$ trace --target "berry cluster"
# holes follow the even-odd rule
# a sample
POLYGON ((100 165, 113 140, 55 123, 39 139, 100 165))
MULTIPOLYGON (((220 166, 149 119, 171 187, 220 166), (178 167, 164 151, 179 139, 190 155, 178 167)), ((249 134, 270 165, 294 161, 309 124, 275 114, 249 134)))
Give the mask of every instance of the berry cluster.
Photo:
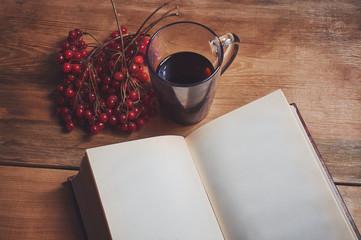
POLYGON ((108 124, 119 131, 131 132, 142 127, 151 117, 157 115, 155 93, 150 83, 148 74, 145 70, 145 60, 144 55, 149 39, 148 35, 139 33, 129 35, 126 26, 121 26, 119 31, 114 31, 102 45, 91 35, 78 29, 71 30, 68 35, 67 40, 61 44, 61 50, 56 58, 60 65, 65 79, 55 88, 58 94, 56 111, 64 122, 67 130, 71 131, 77 126, 84 126, 89 129, 92 134, 96 134, 108 124), (93 43, 88 44, 85 40, 86 37, 93 39, 93 43))

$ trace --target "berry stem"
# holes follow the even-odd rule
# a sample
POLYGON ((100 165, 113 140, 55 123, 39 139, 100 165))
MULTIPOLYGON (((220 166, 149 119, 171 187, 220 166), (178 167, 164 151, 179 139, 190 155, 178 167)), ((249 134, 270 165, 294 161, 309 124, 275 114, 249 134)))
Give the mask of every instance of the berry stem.
POLYGON ((135 35, 138 35, 141 30, 151 17, 156 13, 162 8, 166 6, 175 1, 176 0, 172 0, 164 3, 152 12, 146 19, 139 28, 135 35))
MULTIPOLYGON (((123 34, 121 30, 121 28, 117 14, 117 11, 113 0, 111 0, 113 11, 113 12, 115 16, 116 21, 119 33, 120 33, 121 45, 121 49, 123 54, 121 56, 122 65, 126 66, 126 62, 124 45, 124 39, 123 34)), ((125 66, 126 72, 127 79, 129 77, 129 73, 127 68, 125 66)))

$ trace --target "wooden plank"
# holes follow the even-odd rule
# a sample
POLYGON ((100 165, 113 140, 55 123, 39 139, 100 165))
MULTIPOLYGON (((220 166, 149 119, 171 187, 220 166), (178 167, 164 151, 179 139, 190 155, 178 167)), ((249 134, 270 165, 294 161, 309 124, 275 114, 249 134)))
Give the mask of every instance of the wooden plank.
POLYGON ((338 185, 337 187, 354 221, 360 233, 361 229, 361 187, 359 186, 346 186, 338 185))
MULTIPOLYGON (((290 102, 296 102, 325 161, 336 182, 361 184, 361 69, 361 50, 359 46, 361 39, 359 28, 361 21, 361 1, 254 1, 213 1, 201 0, 178 2, 182 15, 177 19, 165 21, 186 20, 197 21, 207 25, 217 33, 233 32, 239 35, 241 43, 240 51, 235 61, 221 78, 215 100, 209 115, 200 125, 281 87, 290 102)), ((55 60, 60 44, 66 37, 68 31, 77 27, 88 31, 101 40, 108 36, 116 27, 110 1, 100 3, 94 0, 76 3, 69 0, 59 1, 11 1, 7 0, 0 3, 0 21, 4 23, 0 25, 0 128, 0 163, 7 164, 48 166, 77 168, 85 148, 162 134, 173 134, 186 135, 197 126, 183 127, 169 122, 159 117, 154 119, 141 130, 129 136, 109 131, 91 137, 79 129, 69 135, 62 131, 62 126, 53 112, 55 108, 55 87, 62 80, 59 67, 55 60)), ((128 26, 129 31, 135 31, 149 13, 163 2, 159 0, 148 3, 138 0, 125 3, 117 3, 120 22, 128 26)))
MULTIPOLYGON (((25 167, 0 166, 0 177, 3 181, 0 185, 0 239, 14 240, 21 239, 85 239, 82 224, 70 186, 66 181, 67 177, 76 174, 76 171, 69 170, 49 169, 25 167)), ((361 225, 361 187, 349 186, 337 186, 359 230, 361 225)))
POLYGON ((14 239, 85 239, 81 219, 78 213, 74 197, 70 186, 66 181, 67 177, 76 174, 76 171, 66 170, 58 170, 35 168, 14 167, 8 166, 0 166, 0 176, 1 180, 0 189, 0 239, 6 239, 10 240, 14 239))

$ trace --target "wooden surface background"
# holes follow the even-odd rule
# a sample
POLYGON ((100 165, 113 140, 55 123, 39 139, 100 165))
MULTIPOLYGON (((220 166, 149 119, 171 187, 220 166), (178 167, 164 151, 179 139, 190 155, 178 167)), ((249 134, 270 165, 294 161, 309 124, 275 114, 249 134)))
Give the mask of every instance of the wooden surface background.
MULTIPOLYGON (((169 21, 188 20, 203 23, 220 35, 231 31, 240 37, 240 50, 232 66, 222 75, 211 111, 205 120, 193 126, 182 126, 168 121, 159 116, 153 118, 140 130, 130 135, 106 130, 92 137, 80 128, 68 134, 55 114, 56 86, 63 80, 60 68, 55 58, 69 31, 76 27, 89 32, 101 41, 117 28, 110 1, 89 0, 85 1, 52 1, 0 0, 0 204, 0 239, 84 239, 81 221, 72 195, 66 180, 68 176, 76 174, 86 148, 164 134, 177 134, 185 136, 194 129, 219 116, 278 89, 282 89, 289 101, 296 103, 358 227, 361 227, 361 27, 361 2, 356 0, 327 1, 263 1, 247 0, 225 1, 193 0, 176 1, 182 16, 164 21, 155 27, 152 32, 169 21)), ((129 32, 135 32, 143 21, 162 1, 136 1, 116 1, 120 22, 128 27, 129 32)))

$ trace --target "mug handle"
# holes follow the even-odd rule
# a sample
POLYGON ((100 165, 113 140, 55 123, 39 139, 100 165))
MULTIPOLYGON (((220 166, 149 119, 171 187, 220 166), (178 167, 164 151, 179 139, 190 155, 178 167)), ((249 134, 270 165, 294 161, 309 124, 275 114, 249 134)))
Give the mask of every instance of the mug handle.
POLYGON ((231 64, 235 58, 238 52, 239 48, 240 41, 238 36, 236 34, 232 33, 228 33, 219 37, 220 40, 223 48, 225 50, 223 58, 223 62, 221 70, 221 75, 224 73, 231 64))

